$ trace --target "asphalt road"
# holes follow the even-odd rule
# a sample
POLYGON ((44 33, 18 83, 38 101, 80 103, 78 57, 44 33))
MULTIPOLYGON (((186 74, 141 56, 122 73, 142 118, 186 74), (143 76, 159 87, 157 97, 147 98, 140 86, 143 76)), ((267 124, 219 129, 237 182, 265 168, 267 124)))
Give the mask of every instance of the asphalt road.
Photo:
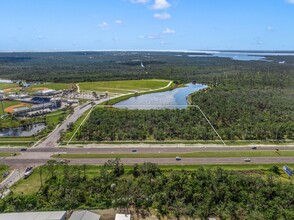
MULTIPOLYGON (((64 121, 53 131, 46 137, 46 139, 40 142, 35 146, 33 147, 38 148, 53 148, 57 146, 59 144, 57 143, 60 137, 60 133, 61 131, 65 131, 67 130, 67 126, 71 123, 73 123, 78 120, 77 119, 81 117, 83 113, 84 113, 91 108, 92 108, 92 105, 90 104, 85 104, 81 106, 77 106, 74 110, 74 113, 71 115, 64 121)), ((98 101, 94 101, 96 105, 106 101, 108 99, 102 99, 98 101)))

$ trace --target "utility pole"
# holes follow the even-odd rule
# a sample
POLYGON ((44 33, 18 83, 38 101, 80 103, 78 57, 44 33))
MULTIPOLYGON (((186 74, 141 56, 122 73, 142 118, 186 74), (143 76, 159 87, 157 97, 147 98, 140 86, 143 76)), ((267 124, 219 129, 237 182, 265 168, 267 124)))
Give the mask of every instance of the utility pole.
POLYGON ((204 113, 198 105, 196 105, 196 106, 202 114, 206 120, 212 128, 219 138, 223 144, 224 145, 226 146, 225 142, 223 140, 214 127, 204 113))

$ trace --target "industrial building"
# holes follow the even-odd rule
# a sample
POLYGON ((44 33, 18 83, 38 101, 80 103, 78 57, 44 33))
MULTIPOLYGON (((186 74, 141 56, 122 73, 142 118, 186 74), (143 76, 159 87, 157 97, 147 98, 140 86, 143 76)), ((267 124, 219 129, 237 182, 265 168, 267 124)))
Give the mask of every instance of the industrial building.
POLYGON ((63 93, 61 92, 63 91, 58 91, 51 89, 48 89, 44 90, 40 90, 36 92, 35 91, 35 96, 51 96, 59 94, 63 93))
POLYGON ((53 211, 49 212, 33 212, 15 213, 10 213, 0 214, 0 220, 66 220, 67 214, 67 212, 65 211, 53 211))
POLYGON ((129 214, 116 214, 115 219, 116 220, 131 220, 131 215, 129 214))
POLYGON ((69 219, 70 220, 99 220, 101 216, 102 215, 99 215, 89 211, 74 211, 69 219))

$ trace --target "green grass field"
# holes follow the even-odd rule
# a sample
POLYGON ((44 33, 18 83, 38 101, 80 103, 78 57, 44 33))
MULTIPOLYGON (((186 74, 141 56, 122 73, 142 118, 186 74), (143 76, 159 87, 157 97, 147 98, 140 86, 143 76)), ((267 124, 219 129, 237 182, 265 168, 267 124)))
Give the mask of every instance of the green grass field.
POLYGON ((10 88, 18 87, 18 85, 17 84, 3 83, 0 82, 0 90, 2 90, 10 88))
POLYGON ((147 91, 157 89, 159 89, 168 85, 170 81, 164 80, 128 80, 126 81, 113 81, 93 82, 79 83, 80 90, 85 91, 94 91, 101 92, 118 93, 123 94, 139 92, 147 91))
MULTIPOLYGON (((160 169, 165 172, 167 172, 170 170, 181 170, 192 171, 200 167, 211 169, 222 168, 226 170, 231 170, 247 172, 248 170, 251 174, 258 173, 260 176, 260 170, 265 176, 269 171, 267 170, 276 164, 241 164, 243 165, 237 164, 225 164, 223 165, 159 165, 160 169)), ((40 173, 40 169, 42 169, 42 178, 43 182, 47 180, 49 174, 48 169, 44 166, 34 169, 33 173, 30 177, 26 179, 22 179, 15 184, 11 189, 15 194, 25 194, 25 195, 37 192, 41 185, 40 173)), ((88 178, 94 178, 102 167, 103 166, 91 165, 86 165, 86 174, 88 178)), ((63 173, 63 168, 60 164, 55 167, 55 172, 57 176, 61 176, 63 173)), ((126 172, 131 171, 134 167, 131 165, 125 165, 124 167, 126 172)), ((77 168, 81 168, 81 166, 73 165, 69 165, 73 170, 77 170, 77 168)), ((283 172, 280 177, 281 178, 287 180, 287 177, 283 172)), ((287 164, 292 168, 294 164, 287 164)), ((278 166, 281 170, 282 167, 279 164, 278 166)))
POLYGON ((154 154, 154 153, 150 154, 144 153, 122 154, 60 154, 60 156, 56 155, 52 157, 59 158, 114 158, 174 158, 177 156, 184 158, 206 158, 229 157, 238 157, 242 158, 251 157, 293 157, 294 155, 294 151, 281 151, 277 153, 274 151, 231 151, 233 152, 227 151, 210 151, 206 152, 200 151, 201 152, 181 153, 158 153, 154 154))
POLYGON ((46 83, 48 84, 44 84, 34 85, 30 87, 29 86, 29 91, 37 91, 39 89, 44 89, 42 88, 50 89, 59 90, 66 89, 70 89, 73 85, 74 87, 74 85, 62 83, 46 83))
POLYGON ((3 173, 9 170, 10 169, 9 166, 1 164, 0 165, 0 184, 3 180, 3 176, 1 175, 5 174, 3 173))
MULTIPOLYGON (((3 101, 3 105, 4 109, 8 107, 16 105, 21 104, 21 102, 15 101, 3 101)), ((0 115, 2 115, 2 110, 3 112, 2 106, 0 103, 0 115)))

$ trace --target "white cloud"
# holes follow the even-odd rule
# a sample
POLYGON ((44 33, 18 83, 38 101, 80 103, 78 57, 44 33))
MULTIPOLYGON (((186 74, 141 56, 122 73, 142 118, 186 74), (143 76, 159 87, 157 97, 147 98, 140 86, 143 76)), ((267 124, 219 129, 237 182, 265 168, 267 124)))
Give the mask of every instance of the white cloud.
POLYGON ((293 4, 294 4, 294 0, 287 0, 288 3, 293 4))
MULTIPOLYGON (((272 31, 275 29, 271 26, 267 26, 267 31, 271 32, 272 31)), ((293 1, 294 3, 294 0, 293 1)))
POLYGON ((146 37, 149 39, 153 39, 151 40, 155 39, 153 40, 164 38, 164 36, 160 34, 151 34, 146 37))
POLYGON ((45 37, 42 35, 40 35, 36 37, 40 40, 41 40, 45 37))
POLYGON ((131 3, 138 4, 145 4, 150 1, 148 0, 130 0, 131 3))
POLYGON ((98 27, 102 30, 109 30, 109 24, 108 26, 107 22, 103 22, 99 24, 98 27))
POLYGON ((141 39, 142 39, 146 38, 142 35, 139 35, 140 40, 141 39))
POLYGON ((121 25, 119 24, 123 24, 123 21, 121 20, 115 20, 115 23, 121 25))
POLYGON ((152 7, 153 9, 158 10, 166 9, 170 7, 170 4, 166 1, 168 0, 155 0, 155 1, 152 7))
POLYGON ((176 33, 175 30, 168 28, 166 28, 163 32, 163 34, 175 34, 176 33))
POLYGON ((162 20, 166 20, 171 18, 171 15, 165 12, 163 13, 155 13, 153 16, 154 18, 162 20))

